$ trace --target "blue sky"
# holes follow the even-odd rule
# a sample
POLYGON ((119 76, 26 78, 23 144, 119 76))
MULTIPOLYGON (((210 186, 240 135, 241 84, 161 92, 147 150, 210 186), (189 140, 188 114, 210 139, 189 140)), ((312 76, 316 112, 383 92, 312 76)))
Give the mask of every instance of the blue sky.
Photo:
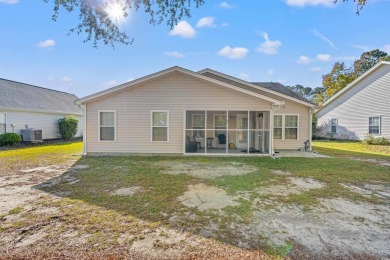
POLYGON ((77 25, 77 13, 68 14, 64 9, 55 23, 51 20, 52 4, 39 0, 0 0, 0 77, 72 93, 82 97, 136 78, 176 65, 197 71, 207 67, 250 81, 277 81, 287 85, 301 84, 311 87, 321 86, 321 76, 329 72, 334 62, 343 60, 349 65, 365 51, 377 48, 390 52, 390 28, 388 20, 390 12, 390 0, 371 0, 358 17, 355 13, 356 7, 352 0, 334 5, 332 0, 297 0, 207 1, 201 8, 192 10, 192 17, 181 21, 177 27, 172 30, 164 24, 153 26, 148 23, 149 17, 144 12, 132 13, 119 26, 135 39, 133 44, 128 46, 117 44, 115 49, 100 43, 96 50, 91 43, 83 43, 84 35, 68 34, 69 29, 77 25))

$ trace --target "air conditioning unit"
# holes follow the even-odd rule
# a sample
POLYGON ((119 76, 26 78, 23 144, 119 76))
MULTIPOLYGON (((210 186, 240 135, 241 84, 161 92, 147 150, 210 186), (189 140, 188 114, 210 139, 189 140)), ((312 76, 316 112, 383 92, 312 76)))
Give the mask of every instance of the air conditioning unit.
POLYGON ((22 131, 23 141, 32 142, 42 142, 42 130, 38 129, 30 128, 26 128, 28 129, 22 129, 22 131))

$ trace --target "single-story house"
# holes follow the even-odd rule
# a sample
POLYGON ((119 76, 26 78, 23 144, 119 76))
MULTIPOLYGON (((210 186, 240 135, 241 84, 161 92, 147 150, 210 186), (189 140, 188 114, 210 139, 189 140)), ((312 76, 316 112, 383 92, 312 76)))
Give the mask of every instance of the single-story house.
POLYGON ((26 84, 5 79, 0 79, 0 133, 15 133, 22 134, 22 129, 30 128, 42 130, 42 139, 54 139, 59 138, 59 132, 57 123, 59 119, 65 116, 73 116, 79 120, 78 131, 77 136, 83 136, 83 110, 74 102, 79 98, 72 94, 26 84))
POLYGON ((341 139, 363 140, 367 135, 382 136, 390 139, 390 62, 383 61, 378 63, 328 100, 323 105, 317 113, 318 118, 319 134, 323 136, 332 136, 341 139))
POLYGON ((252 83, 209 69, 195 72, 176 66, 97 93, 80 99, 75 102, 84 108, 84 154, 116 154, 125 153, 148 154, 214 154, 271 155, 274 150, 291 149, 296 150, 305 148, 310 149, 311 131, 311 111, 316 106, 280 83, 252 83))

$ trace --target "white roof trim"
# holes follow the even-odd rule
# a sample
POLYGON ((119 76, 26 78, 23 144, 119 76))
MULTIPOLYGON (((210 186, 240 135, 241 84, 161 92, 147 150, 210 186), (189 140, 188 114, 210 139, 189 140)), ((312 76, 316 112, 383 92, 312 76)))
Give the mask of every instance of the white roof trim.
POLYGON ((236 86, 213 79, 194 72, 177 66, 175 66, 149 75, 135 80, 94 94, 85 97, 80 99, 76 100, 76 104, 82 104, 90 101, 116 92, 122 90, 126 88, 132 87, 144 82, 160 77, 173 72, 180 72, 194 77, 215 84, 246 94, 256 97, 260 99, 268 101, 272 103, 280 105, 284 103, 283 101, 279 100, 269 97, 247 90, 241 88, 236 86))
POLYGON ((338 92, 323 104, 319 110, 317 112, 321 110, 332 102, 336 99, 342 95, 354 86, 367 77, 373 72, 379 68, 384 65, 390 65, 390 62, 386 61, 382 61, 380 62, 379 62, 367 71, 350 83, 344 88, 338 92))
POLYGON ((203 74, 207 72, 214 74, 218 76, 226 78, 231 80, 257 89, 261 89, 262 91, 288 99, 298 103, 303 104, 310 107, 315 107, 316 105, 303 101, 287 95, 262 87, 240 79, 233 77, 223 73, 212 70, 212 69, 207 68, 202 70, 196 73, 203 74))

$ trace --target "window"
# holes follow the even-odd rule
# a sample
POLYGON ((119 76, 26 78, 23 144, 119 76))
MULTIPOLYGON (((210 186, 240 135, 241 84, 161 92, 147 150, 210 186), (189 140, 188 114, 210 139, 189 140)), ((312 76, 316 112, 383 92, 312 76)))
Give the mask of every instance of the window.
POLYGON ((167 111, 152 111, 152 141, 155 142, 168 142, 168 137, 169 117, 169 112, 167 111))
POLYGON ((332 118, 331 121, 331 133, 335 133, 333 134, 337 133, 337 118, 332 118))
POLYGON ((369 134, 378 135, 382 134, 380 130, 381 124, 380 116, 377 116, 373 117, 369 117, 369 134))
POLYGON ((274 118, 274 139, 282 139, 283 125, 283 119, 282 115, 275 115, 274 118))
POLYGON ((114 111, 99 111, 99 126, 100 130, 99 139, 101 141, 115 141, 116 139, 115 133, 116 123, 116 112, 114 111))
POLYGON ((226 131, 221 131, 215 130, 215 137, 217 138, 219 134, 224 134, 226 135, 227 124, 226 115, 215 115, 214 118, 214 129, 222 129, 226 131))
POLYGON ((298 115, 274 115, 274 139, 298 139, 298 115))
POLYGON ((298 139, 298 116, 296 115, 285 115, 285 139, 298 139))
POLYGON ((2 134, 6 132, 6 114, 4 113, 0 113, 0 134, 2 134))
POLYGON ((192 125, 193 123, 192 129, 194 129, 193 134, 195 138, 204 138, 205 133, 204 128, 205 130, 205 115, 195 114, 192 117, 192 125), (195 129, 199 129, 200 130, 195 130, 195 129))

